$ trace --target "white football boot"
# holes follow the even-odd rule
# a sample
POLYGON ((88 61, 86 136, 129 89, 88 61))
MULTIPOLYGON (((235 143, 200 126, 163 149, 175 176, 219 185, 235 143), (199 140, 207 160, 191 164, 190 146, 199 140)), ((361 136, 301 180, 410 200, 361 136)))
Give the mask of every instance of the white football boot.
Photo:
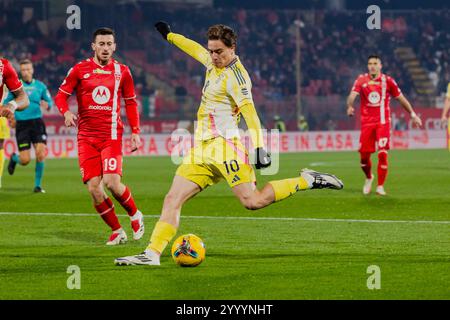
POLYGON ((144 224, 144 220, 143 215, 139 210, 133 215, 135 216, 130 217, 131 221, 131 225, 133 233, 133 240, 137 240, 141 239, 144 234, 145 229, 144 224))
POLYGON ((388 194, 385 191, 383 186, 377 186, 376 190, 376 194, 378 195, 385 196, 388 194))
POLYGON ((374 175, 372 174, 370 179, 365 179, 365 182, 363 188, 363 194, 366 195, 367 195, 371 193, 372 185, 374 179, 374 175))
POLYGON ((127 242, 127 236, 124 230, 123 229, 119 229, 119 230, 114 231, 111 235, 106 245, 111 245, 109 246, 123 244, 127 242))
POLYGON ((326 173, 322 173, 305 168, 301 170, 301 175, 308 183, 311 189, 324 189, 322 188, 336 189, 338 190, 343 189, 344 186, 342 181, 335 176, 331 174, 326 173))
POLYGON ((115 265, 119 266, 140 265, 154 265, 159 266, 160 264, 160 255, 157 253, 151 250, 146 250, 142 253, 137 255, 117 258, 114 261, 115 265))

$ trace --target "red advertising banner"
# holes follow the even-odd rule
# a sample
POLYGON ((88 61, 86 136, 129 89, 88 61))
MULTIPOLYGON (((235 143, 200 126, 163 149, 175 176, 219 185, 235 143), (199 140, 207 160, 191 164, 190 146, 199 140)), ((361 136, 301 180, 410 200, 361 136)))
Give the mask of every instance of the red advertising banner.
MULTIPOLYGON (((278 152, 282 153, 293 152, 312 152, 335 151, 354 151, 358 149, 359 145, 359 137, 360 131, 328 131, 306 132, 291 132, 281 133, 277 134, 278 140, 272 139, 270 145, 271 152, 278 152)), ((167 134, 146 134, 141 136, 142 142, 141 148, 135 152, 131 154, 131 140, 129 136, 125 135, 123 142, 125 156, 165 156, 172 155, 172 150, 177 155, 185 154, 190 147, 192 138, 185 135, 184 136, 167 134)), ((392 138, 391 149, 424 149, 447 148, 447 137, 446 130, 411 130, 407 131, 393 131, 392 138)), ((77 157, 77 143, 75 135, 54 135, 48 137, 47 149, 49 158, 54 158, 77 157)), ((5 154, 8 159, 13 152, 18 152, 15 139, 7 139, 4 144, 5 154)), ((244 144, 252 148, 249 143, 249 137, 245 135, 242 137, 244 144)))

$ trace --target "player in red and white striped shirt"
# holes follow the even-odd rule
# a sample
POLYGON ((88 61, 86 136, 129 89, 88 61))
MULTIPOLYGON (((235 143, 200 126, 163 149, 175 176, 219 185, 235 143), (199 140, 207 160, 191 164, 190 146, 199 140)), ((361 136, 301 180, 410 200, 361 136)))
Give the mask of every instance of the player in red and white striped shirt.
POLYGON ((399 101, 402 106, 410 115, 414 124, 421 126, 421 119, 417 116, 408 100, 404 96, 393 78, 381 72, 382 66, 380 57, 375 55, 368 56, 368 73, 360 75, 355 81, 347 100, 347 114, 352 117, 354 114, 353 104, 357 96, 360 95, 361 129, 359 152, 361 157, 361 167, 366 177, 366 179, 363 189, 363 194, 367 195, 371 192, 371 188, 374 177, 371 171, 371 154, 378 150, 378 185, 375 193, 381 195, 386 195, 384 185, 387 174, 388 168, 387 154, 390 147, 390 131, 391 127, 390 104, 390 98, 391 96, 399 101))
POLYGON ((128 187, 121 183, 122 169, 122 143, 123 125, 120 115, 120 100, 124 98, 127 117, 132 130, 131 140, 133 151, 141 145, 139 134, 139 117, 133 80, 129 68, 113 59, 112 56, 116 48, 114 30, 107 28, 101 28, 94 32, 92 48, 95 53, 94 57, 80 62, 70 69, 55 98, 55 103, 59 110, 64 115, 66 127, 75 126, 78 119, 78 148, 79 164, 83 182, 87 184, 88 189, 93 199, 96 210, 111 228, 113 232, 106 245, 114 245, 126 242, 127 237, 118 220, 114 210, 114 205, 105 192, 103 186, 107 188, 119 203, 124 207, 131 219, 133 238, 138 241, 144 233, 143 214, 138 210, 128 187), (70 112, 67 99, 76 90, 78 106, 78 117, 70 112))

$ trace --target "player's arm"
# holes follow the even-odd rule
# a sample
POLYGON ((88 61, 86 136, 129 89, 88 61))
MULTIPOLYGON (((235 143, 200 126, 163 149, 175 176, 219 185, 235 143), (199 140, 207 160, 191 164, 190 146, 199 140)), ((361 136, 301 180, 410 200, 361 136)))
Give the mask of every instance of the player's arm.
POLYGON ((410 103, 402 93, 399 87, 393 78, 389 77, 387 77, 387 85, 388 83, 389 92, 394 98, 398 100, 402 107, 410 114, 411 118, 413 121, 413 123, 420 127, 422 124, 422 122, 419 116, 415 113, 411 104, 410 103))
POLYGON ((360 75, 355 81, 346 102, 347 106, 347 115, 349 116, 353 116, 355 111, 353 105, 356 98, 360 93, 361 89, 361 85, 359 80, 361 77, 360 75))
POLYGON ((47 111, 48 111, 53 107, 54 103, 50 93, 47 87, 43 84, 43 88, 41 96, 41 100, 46 102, 47 106, 47 111))
POLYGON ((447 123, 447 116, 450 109, 450 84, 449 82, 447 92, 444 104, 444 106, 442 114, 442 121, 444 124, 447 123))
POLYGON ((131 134, 132 152, 137 150, 141 146, 141 142, 139 134, 140 132, 138 104, 137 104, 135 91, 134 86, 134 82, 130 70, 127 68, 123 75, 122 96, 125 102, 125 106, 128 122, 131 128, 132 136, 131 134))
POLYGON ((11 120, 12 120, 14 112, 17 111, 21 111, 28 107, 29 103, 29 99, 28 96, 24 90, 23 87, 20 88, 14 91, 10 92, 12 99, 0 106, 0 116, 6 117, 11 120))
POLYGON ((410 115, 413 121, 417 126, 421 126, 422 124, 422 122, 419 116, 415 113, 411 104, 410 103, 403 94, 401 94, 397 97, 396 98, 402 106, 410 115))
POLYGON ((194 58, 205 66, 207 66, 210 59, 208 51, 202 46, 198 43, 192 40, 187 38, 180 34, 173 33, 171 30, 169 25, 166 22, 160 21, 155 24, 155 28, 159 31, 163 38, 170 43, 176 45, 180 49, 186 53, 194 58))
POLYGON ((354 92, 356 91, 351 91, 351 92, 347 98, 347 115, 349 116, 353 116, 355 111, 353 106, 354 102, 359 94, 360 93, 354 92))
POLYGON ((68 100, 71 95, 77 86, 79 81, 78 69, 75 65, 75 67, 71 68, 68 73, 66 77, 61 85, 55 98, 55 104, 57 108, 64 117, 65 119, 65 124, 67 127, 76 126, 76 122, 77 118, 69 109, 68 100))
POLYGON ((253 102, 242 105, 240 108, 240 112, 246 123, 250 134, 253 145, 255 147, 256 159, 255 167, 258 169, 267 167, 271 165, 271 161, 270 156, 267 152, 264 147, 263 135, 260 120, 258 116, 253 102))
POLYGON ((6 86, 14 98, 12 99, 0 107, 0 116, 9 117, 7 118, 12 119, 15 111, 20 111, 28 107, 29 103, 29 99, 28 96, 24 90, 22 84, 18 78, 17 73, 9 62, 4 64, 4 68, 3 75, 6 86))
POLYGON ((256 157, 255 167, 258 169, 270 166, 271 162, 270 156, 266 151, 264 147, 263 135, 260 120, 257 114, 252 97, 251 90, 251 81, 247 74, 242 72, 238 69, 230 71, 227 83, 227 91, 231 96, 239 108, 240 113, 246 122, 255 151, 256 157))

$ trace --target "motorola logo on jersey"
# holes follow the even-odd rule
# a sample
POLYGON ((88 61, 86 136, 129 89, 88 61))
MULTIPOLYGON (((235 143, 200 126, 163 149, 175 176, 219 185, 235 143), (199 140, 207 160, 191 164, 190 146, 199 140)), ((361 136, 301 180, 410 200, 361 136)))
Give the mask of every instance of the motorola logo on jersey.
POLYGON ((104 86, 98 86, 93 90, 92 95, 92 97, 94 101, 98 104, 103 104, 107 103, 110 99, 111 94, 108 88, 104 86))
POLYGON ((379 93, 375 91, 373 91, 369 93, 368 98, 369 102, 372 104, 377 104, 379 103, 381 98, 379 93))

